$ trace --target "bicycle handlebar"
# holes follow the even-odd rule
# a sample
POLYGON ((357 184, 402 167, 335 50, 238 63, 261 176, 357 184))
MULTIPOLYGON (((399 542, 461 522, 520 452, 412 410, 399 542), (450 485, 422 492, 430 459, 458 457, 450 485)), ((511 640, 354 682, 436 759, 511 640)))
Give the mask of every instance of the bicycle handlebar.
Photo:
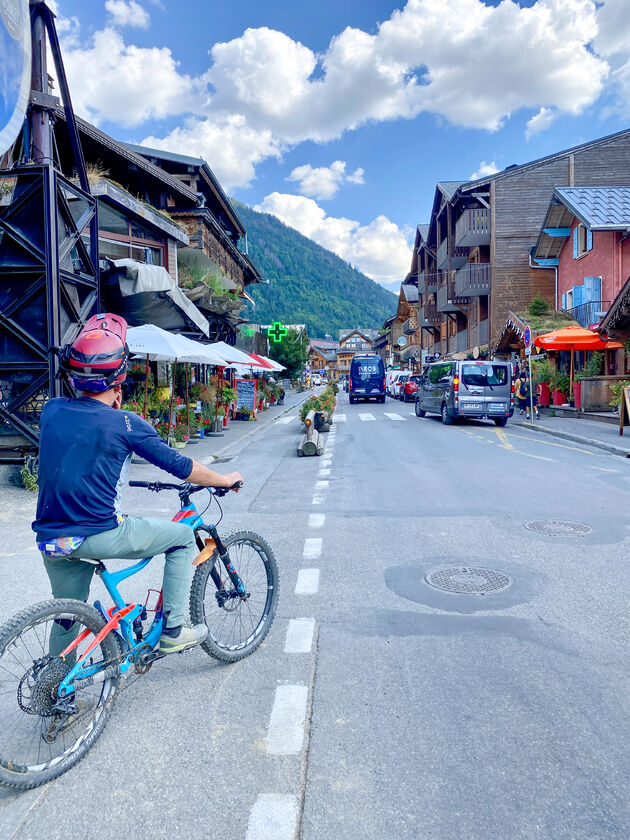
POLYGON ((156 481, 152 482, 144 481, 128 481, 129 487, 140 487, 148 489, 156 493, 168 489, 191 494, 205 490, 215 495, 222 497, 232 490, 240 489, 243 485, 242 480, 229 487, 218 487, 193 485, 186 482, 180 484, 168 483, 156 481))

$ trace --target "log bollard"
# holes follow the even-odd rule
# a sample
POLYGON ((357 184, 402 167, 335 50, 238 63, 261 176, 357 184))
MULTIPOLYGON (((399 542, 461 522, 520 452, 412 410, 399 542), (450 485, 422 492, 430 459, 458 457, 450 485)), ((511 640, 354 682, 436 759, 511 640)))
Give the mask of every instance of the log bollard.
POLYGON ((302 456, 321 455, 324 449, 323 442, 319 433, 315 427, 315 420, 316 414, 320 414, 324 416, 323 412, 316 412, 312 409, 307 415, 304 421, 306 431, 297 449, 298 456, 302 456))

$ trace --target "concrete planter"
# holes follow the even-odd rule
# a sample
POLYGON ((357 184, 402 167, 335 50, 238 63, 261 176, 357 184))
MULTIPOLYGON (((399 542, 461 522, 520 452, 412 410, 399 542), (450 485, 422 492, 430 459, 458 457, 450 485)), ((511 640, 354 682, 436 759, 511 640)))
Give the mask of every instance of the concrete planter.
POLYGON ((600 376, 582 379, 580 383, 581 387, 581 409, 586 412, 593 411, 611 411, 610 402, 613 396, 610 386, 617 382, 621 382, 629 378, 626 376, 613 376, 600 376))

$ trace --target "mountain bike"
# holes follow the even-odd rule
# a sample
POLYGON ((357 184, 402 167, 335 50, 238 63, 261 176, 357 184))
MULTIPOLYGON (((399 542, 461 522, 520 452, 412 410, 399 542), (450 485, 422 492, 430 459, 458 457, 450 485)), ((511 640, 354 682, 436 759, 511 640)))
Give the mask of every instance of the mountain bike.
MULTIPOLYGON (((73 599, 48 600, 25 609, 0 628, 0 783, 15 789, 31 789, 65 773, 85 755, 105 729, 116 698, 131 675, 143 676, 160 657, 159 642, 163 624, 162 591, 150 589, 143 603, 126 603, 117 589, 119 583, 146 568, 151 556, 119 571, 109 572, 102 560, 75 560, 94 564, 114 604, 108 608, 96 600, 93 606, 73 599)), ((264 539, 250 531, 238 530, 221 539, 216 524, 205 525, 202 517, 210 503, 235 488, 214 488, 157 482, 132 481, 128 484, 154 491, 177 490, 182 507, 172 519, 193 527, 199 551, 188 600, 192 624, 205 623, 209 633, 200 646, 209 655, 224 662, 237 662, 256 650, 269 632, 275 613, 279 590, 277 564, 272 550, 264 539), (204 490, 212 495, 207 507, 200 515, 190 497, 204 490)))

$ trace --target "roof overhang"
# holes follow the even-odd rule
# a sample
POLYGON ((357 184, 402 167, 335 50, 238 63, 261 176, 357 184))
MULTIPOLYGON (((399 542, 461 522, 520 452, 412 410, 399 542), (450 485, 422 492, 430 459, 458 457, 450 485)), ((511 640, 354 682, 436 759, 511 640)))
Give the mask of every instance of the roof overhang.
POLYGON ((189 242, 188 234, 180 227, 147 204, 135 198, 128 192, 106 180, 101 180, 90 188, 93 196, 103 199, 123 210, 134 215, 146 223, 158 229, 164 234, 177 241, 183 246, 187 246, 189 242))

